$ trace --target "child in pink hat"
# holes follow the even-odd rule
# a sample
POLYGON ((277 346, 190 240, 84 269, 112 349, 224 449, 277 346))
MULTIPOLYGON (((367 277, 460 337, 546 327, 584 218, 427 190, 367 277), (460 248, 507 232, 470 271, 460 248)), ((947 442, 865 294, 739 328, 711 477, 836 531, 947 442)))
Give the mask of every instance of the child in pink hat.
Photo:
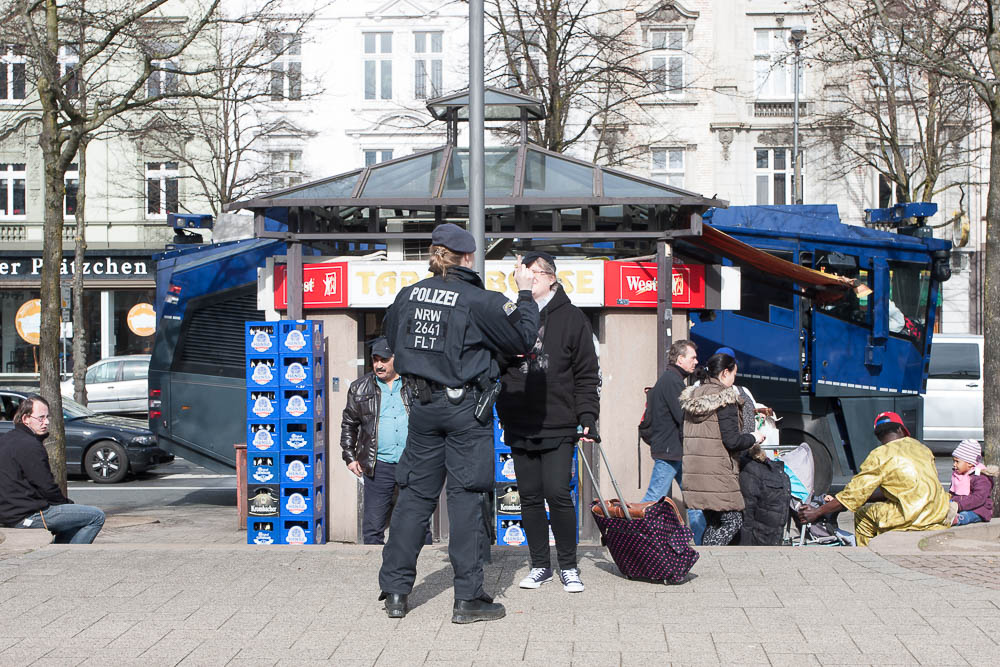
POLYGON ((952 525, 964 525, 977 522, 989 522, 992 517, 992 507, 991 494, 995 478, 1000 472, 996 466, 985 466, 983 462, 981 446, 977 440, 968 439, 962 441, 953 452, 953 467, 952 482, 950 490, 952 502, 958 505, 958 512, 952 525))

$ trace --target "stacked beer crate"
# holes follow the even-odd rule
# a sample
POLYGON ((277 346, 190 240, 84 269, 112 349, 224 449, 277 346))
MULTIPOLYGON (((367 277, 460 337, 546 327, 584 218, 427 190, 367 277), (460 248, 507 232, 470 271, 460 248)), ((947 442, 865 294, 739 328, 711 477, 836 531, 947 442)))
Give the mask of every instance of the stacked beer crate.
MULTIPOLYGON (((526 546, 527 542, 522 523, 521 504, 511 451, 506 444, 502 426, 495 415, 494 422, 495 479, 496 540, 498 545, 526 546)), ((577 512, 577 541, 579 541, 579 501, 577 485, 578 477, 577 473, 578 465, 576 452, 574 451, 572 463, 570 485, 573 502, 577 512)), ((549 533, 550 546, 554 544, 554 538, 550 528, 549 533)), ((546 502, 546 515, 550 513, 546 502)))
POLYGON ((324 489, 327 442, 323 417, 325 402, 325 350, 322 322, 311 320, 246 322, 247 420, 248 544, 325 544, 324 489))

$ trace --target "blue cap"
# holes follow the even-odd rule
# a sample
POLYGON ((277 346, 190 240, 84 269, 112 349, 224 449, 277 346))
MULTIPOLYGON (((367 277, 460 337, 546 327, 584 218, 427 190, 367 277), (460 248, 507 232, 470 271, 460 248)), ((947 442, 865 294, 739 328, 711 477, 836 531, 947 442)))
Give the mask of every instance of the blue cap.
POLYGON ((731 347, 726 346, 718 348, 713 354, 727 354, 735 359, 736 355, 735 351, 731 347))
POLYGON ((440 245, 454 252, 463 254, 470 253, 474 253, 476 249, 476 243, 474 237, 466 230, 452 223, 444 223, 434 228, 431 241, 432 245, 440 245))

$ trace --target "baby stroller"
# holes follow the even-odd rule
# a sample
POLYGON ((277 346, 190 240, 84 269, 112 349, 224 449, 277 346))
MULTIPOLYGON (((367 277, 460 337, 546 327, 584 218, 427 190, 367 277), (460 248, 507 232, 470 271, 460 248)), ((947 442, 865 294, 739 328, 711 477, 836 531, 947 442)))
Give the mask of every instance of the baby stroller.
POLYGON ((787 545, 797 546, 812 545, 835 546, 855 546, 855 540, 852 534, 838 528, 835 520, 831 516, 822 517, 818 522, 803 524, 798 518, 797 511, 806 504, 817 508, 823 504, 823 494, 814 495, 814 460, 812 451, 809 445, 805 442, 794 448, 781 448, 780 459, 784 464, 786 473, 791 481, 791 511, 783 542, 787 545))

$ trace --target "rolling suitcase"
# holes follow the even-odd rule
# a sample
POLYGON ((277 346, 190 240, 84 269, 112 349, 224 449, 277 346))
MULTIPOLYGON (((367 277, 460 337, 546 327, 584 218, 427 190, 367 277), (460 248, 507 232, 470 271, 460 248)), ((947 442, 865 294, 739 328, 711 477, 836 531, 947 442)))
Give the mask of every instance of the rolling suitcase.
MULTIPOLYGON (((700 556, 692 547, 693 533, 684 524, 674 503, 668 498, 648 503, 627 503, 615 498, 607 502, 602 498, 592 469, 584 454, 582 446, 578 441, 579 456, 592 482, 598 498, 592 502, 591 513, 602 535, 602 541, 607 547, 612 558, 624 576, 631 578, 656 581, 671 584, 682 583, 700 556)), ((600 443, 593 443, 604 462, 606 469, 619 498, 623 497, 600 443)))

